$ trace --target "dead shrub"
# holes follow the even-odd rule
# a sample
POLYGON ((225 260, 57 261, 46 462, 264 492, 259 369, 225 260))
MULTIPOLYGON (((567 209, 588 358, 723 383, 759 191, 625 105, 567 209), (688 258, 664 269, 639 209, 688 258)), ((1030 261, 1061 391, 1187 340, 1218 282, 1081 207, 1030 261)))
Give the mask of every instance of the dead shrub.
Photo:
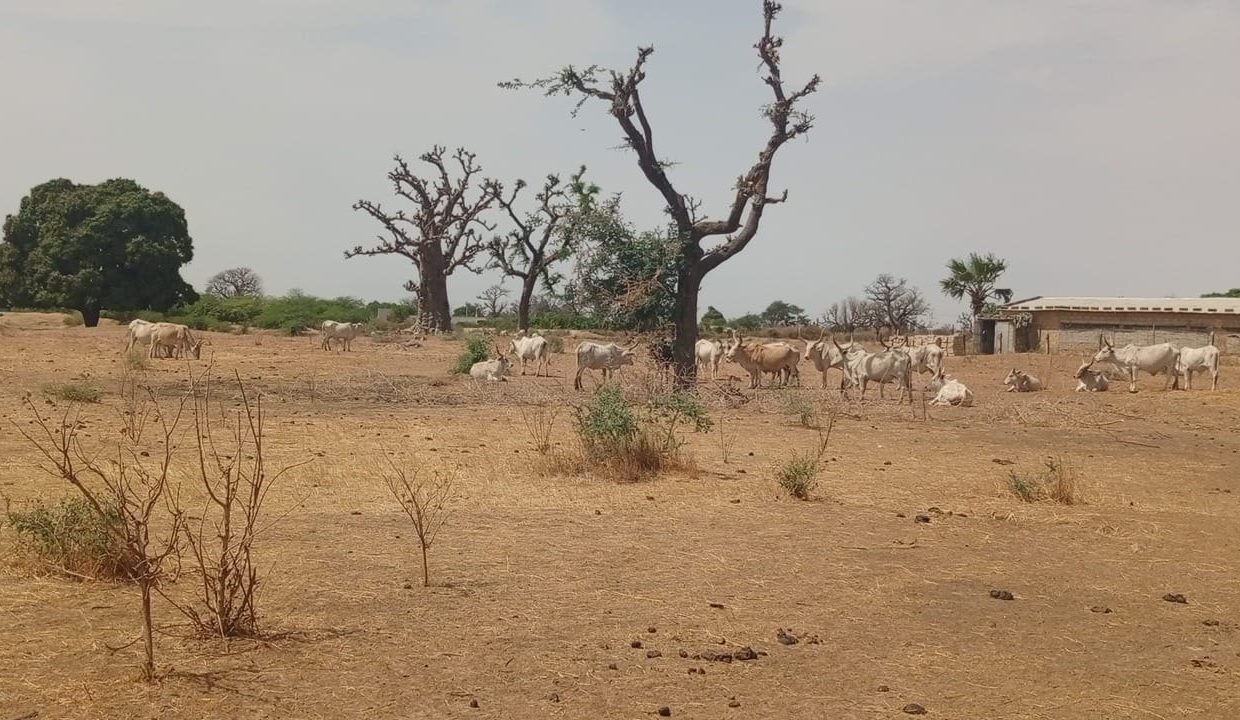
POLYGON ((43 387, 43 393, 50 397, 73 403, 99 403, 102 397, 102 391, 89 380, 80 379, 59 383, 48 384, 43 387))
POLYGON ((35 429, 16 428, 48 461, 47 471, 72 485, 111 535, 116 546, 121 549, 120 563, 140 591, 144 658, 141 675, 148 681, 155 679, 153 624, 151 597, 165 576, 164 562, 178 559, 179 537, 183 521, 170 492, 170 471, 178 426, 181 421, 186 399, 165 412, 148 388, 141 392, 131 386, 122 386, 122 397, 128 395, 121 430, 105 461, 100 454, 86 452, 78 435, 83 425, 67 411, 56 425, 42 417, 29 397, 24 400, 35 429), (145 430, 150 426, 159 430, 154 443, 145 443, 145 430))
POLYGON ((413 526, 420 547, 423 573, 423 586, 429 586, 429 574, 428 555, 432 546, 450 513, 449 503, 454 497, 453 477, 445 473, 433 473, 428 476, 421 475, 417 469, 406 471, 389 458, 390 472, 383 475, 386 485, 413 526))
POLYGON ((556 420, 559 413, 559 408, 552 406, 540 406, 531 408, 521 407, 521 413, 524 424, 531 438, 534 447, 539 454, 546 455, 552 448, 551 438, 556 420))
POLYGON ((791 416, 796 423, 805 428, 812 429, 818 425, 818 410, 808 396, 798 390, 786 389, 781 391, 780 396, 781 409, 784 414, 791 416))
POLYGON ((1084 495, 1078 472, 1061 457, 1049 457, 1044 462, 1043 471, 1030 473, 1019 473, 1011 470, 1007 479, 1007 485, 1012 494, 1024 502, 1041 502, 1048 501, 1066 505, 1084 504, 1084 495))
POLYGON ((196 443, 195 474, 204 496, 203 504, 181 528, 186 549, 193 560, 197 583, 197 599, 203 607, 176 604, 200 635, 224 638, 259 636, 256 596, 261 580, 255 561, 255 545, 262 530, 270 529, 272 522, 263 523, 265 498, 275 483, 288 471, 303 463, 287 466, 270 475, 267 470, 264 449, 264 417, 261 394, 252 397, 238 373, 234 376, 242 406, 231 415, 218 406, 214 408, 224 425, 219 432, 210 423, 213 407, 210 380, 211 367, 191 382, 192 409, 196 443))

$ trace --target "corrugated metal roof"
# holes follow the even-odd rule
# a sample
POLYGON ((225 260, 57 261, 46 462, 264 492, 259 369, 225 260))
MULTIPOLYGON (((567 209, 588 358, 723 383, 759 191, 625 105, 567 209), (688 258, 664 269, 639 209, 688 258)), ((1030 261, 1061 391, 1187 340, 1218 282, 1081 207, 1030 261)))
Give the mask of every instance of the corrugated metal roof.
POLYGON ((1151 298, 1129 297, 1036 297, 1004 305, 1004 310, 1022 312, 1049 310, 1070 310, 1104 312, 1156 312, 1222 314, 1240 314, 1240 298, 1151 298))

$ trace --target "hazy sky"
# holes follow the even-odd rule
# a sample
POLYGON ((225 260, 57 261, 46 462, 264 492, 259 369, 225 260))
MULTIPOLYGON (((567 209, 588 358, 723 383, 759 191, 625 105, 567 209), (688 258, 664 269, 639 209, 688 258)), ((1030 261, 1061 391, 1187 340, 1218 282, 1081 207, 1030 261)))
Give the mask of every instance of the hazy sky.
MULTIPOLYGON (((298 287, 315 294, 397 299, 412 268, 401 257, 343 259, 342 250, 374 237, 378 226, 350 206, 359 197, 392 202, 385 174, 395 151, 412 158, 435 143, 476 150, 487 174, 509 182, 586 165, 604 189, 623 192, 630 215, 645 227, 663 222, 657 197, 619 144, 619 130, 597 105, 573 119, 568 101, 496 89, 497 80, 542 75, 567 62, 627 67, 638 44, 654 44, 643 96, 679 190, 704 198, 706 213, 720 216, 734 178, 748 166, 767 133, 756 108, 767 100, 752 46, 760 31, 760 0, 79 0, 0 0, 0 213, 12 213, 29 187, 56 176, 87 183, 124 175, 167 194, 187 210, 196 256, 185 277, 199 287, 216 270, 240 264, 256 268, 272 293, 298 287)), ((1240 1, 1214 0, 784 0, 785 75, 794 82, 820 72, 825 84, 809 103, 819 122, 806 141, 786 146, 777 159, 772 185, 790 190, 788 204, 772 207, 750 248, 707 278, 702 299, 731 315, 759 309, 779 297, 815 313, 884 272, 907 277, 931 296, 938 321, 951 321, 961 309, 935 289, 947 258, 973 250, 998 252, 1011 262, 1007 281, 1018 295, 1193 295, 1240 284, 1240 1)), ((496 278, 463 273, 449 280, 454 306, 470 300, 496 278)))

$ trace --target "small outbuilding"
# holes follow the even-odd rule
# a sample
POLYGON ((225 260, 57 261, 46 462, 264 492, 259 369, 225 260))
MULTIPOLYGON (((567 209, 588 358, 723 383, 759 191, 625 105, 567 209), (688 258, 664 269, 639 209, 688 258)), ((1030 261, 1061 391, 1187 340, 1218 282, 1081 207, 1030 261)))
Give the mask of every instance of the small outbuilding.
POLYGON ((1116 345, 1170 342, 1182 346, 1202 346, 1213 342, 1224 353, 1240 351, 1240 298, 1140 298, 1118 297, 1046 297, 1038 296, 1000 306, 996 312, 979 320, 980 332, 976 344, 977 351, 984 354, 998 353, 1097 349, 1102 335, 1116 345))

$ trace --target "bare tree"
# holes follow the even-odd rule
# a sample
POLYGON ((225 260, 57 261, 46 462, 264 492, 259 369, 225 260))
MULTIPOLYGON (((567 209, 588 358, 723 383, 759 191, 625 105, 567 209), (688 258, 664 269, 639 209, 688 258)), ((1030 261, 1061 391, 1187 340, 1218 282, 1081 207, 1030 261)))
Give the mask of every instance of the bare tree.
POLYGON ((640 84, 646 79, 646 64, 653 52, 653 47, 639 47, 635 63, 626 71, 607 71, 595 65, 580 69, 569 65, 550 77, 528 83, 518 80, 500 84, 508 88, 539 88, 549 95, 577 96, 577 109, 591 100, 603 103, 621 128, 627 146, 635 151, 639 167, 650 184, 661 194, 679 239, 674 317, 674 356, 678 382, 688 386, 695 376, 694 347, 697 337, 698 296, 702 280, 711 271, 743 250, 756 235, 766 207, 787 200, 787 192, 771 196, 769 186, 772 163, 778 150, 789 141, 805 135, 813 126, 814 117, 799 107, 802 100, 817 90, 821 80, 816 74, 802 88, 787 90, 781 68, 782 38, 772 34, 772 24, 783 7, 776 1, 762 0, 763 34, 755 45, 764 73, 763 80, 772 92, 772 101, 761 109, 772 129, 754 164, 736 180, 733 198, 723 220, 698 217, 701 202, 678 191, 668 176, 669 163, 656 152, 653 129, 640 94, 640 84), (722 243, 708 249, 701 242, 713 236, 726 236, 722 243))
POLYGON ((173 411, 162 411, 152 392, 127 383, 121 388, 125 406, 121 419, 121 427, 112 456, 103 462, 86 452, 77 433, 84 427, 68 410, 55 426, 43 418, 29 397, 24 400, 36 430, 29 432, 20 424, 16 429, 37 448, 50 465, 46 470, 71 484, 84 498, 122 549, 124 571, 140 590, 144 660, 141 673, 147 682, 155 679, 154 630, 151 600, 165 574, 165 560, 179 558, 179 537, 184 520, 174 503, 175 490, 169 482, 177 431, 187 399, 183 398, 173 411), (148 426, 158 429, 156 443, 146 443, 143 439, 148 426))
POLYGON ((519 278, 522 285, 517 304, 518 329, 529 330, 530 306, 538 281, 542 279, 545 288, 551 291, 561 278, 551 273, 552 266, 568 258, 574 252, 575 238, 569 233, 562 232, 562 222, 575 208, 573 198, 583 194, 585 168, 583 166, 572 178, 569 184, 564 184, 558 175, 548 175, 542 189, 533 197, 537 206, 534 211, 523 214, 517 210, 518 195, 526 186, 525 181, 518 179, 510 196, 505 197, 502 192, 497 192, 497 202, 508 215, 514 226, 506 235, 496 237, 491 241, 490 248, 493 264, 507 276, 519 278))
POLYGON ((368 249, 359 245, 345 252, 345 258, 393 254, 404 256, 413 262, 419 278, 407 282, 405 288, 417 294, 420 324, 427 330, 451 330, 451 314, 446 280, 458 267, 477 273, 483 269, 474 265, 474 259, 488 247, 482 233, 494 230, 481 216, 496 201, 501 185, 479 178, 481 171, 474 154, 460 147, 449 158, 445 147, 436 146, 419 158, 433 169, 426 177, 417 175, 399 155, 394 158, 396 167, 387 174, 396 195, 413 203, 412 212, 386 210, 378 203, 361 199, 353 205, 354 210, 362 210, 382 223, 385 233, 378 236, 376 245, 368 249))
POLYGON ((183 541, 194 561, 199 587, 199 596, 205 607, 205 613, 189 606, 176 605, 200 633, 228 637, 253 637, 259 634, 256 593, 261 582, 255 560, 255 545, 261 531, 270 528, 272 522, 262 524, 264 503, 270 489, 287 471, 304 463, 286 466, 273 473, 267 472, 264 449, 264 415, 261 396, 251 397, 239 375, 234 373, 242 405, 231 417, 220 407, 213 407, 209 368, 190 382, 196 442, 196 472, 205 495, 202 510, 183 515, 194 518, 181 526, 183 541), (209 422, 214 408, 226 426, 221 438, 209 422))
POLYGON ((916 288, 908 286, 906 279, 897 279, 885 273, 880 275, 864 289, 870 308, 868 324, 876 329, 885 327, 896 333, 903 333, 910 329, 923 326, 930 312, 929 305, 916 288))
POLYGON ((506 306, 505 298, 510 295, 510 291, 500 285, 493 285, 484 290, 477 298, 485 310, 488 317, 495 317, 503 313, 506 306))
POLYGON ((448 504, 453 497, 454 490, 451 476, 444 474, 433 474, 430 478, 422 477, 417 470, 406 471, 389 458, 389 462, 392 472, 384 476, 387 487, 412 523, 421 551, 424 587, 429 585, 428 553, 449 514, 448 504))
POLYGON ((250 267, 238 267, 224 270, 212 276, 207 282, 205 289, 206 294, 227 298, 246 296, 258 297, 263 295, 263 287, 261 279, 250 267))
POLYGON ((871 310, 866 301, 854 296, 851 296, 829 306, 820 318, 820 324, 833 332, 852 332, 858 327, 868 326, 868 320, 871 315, 871 310))

